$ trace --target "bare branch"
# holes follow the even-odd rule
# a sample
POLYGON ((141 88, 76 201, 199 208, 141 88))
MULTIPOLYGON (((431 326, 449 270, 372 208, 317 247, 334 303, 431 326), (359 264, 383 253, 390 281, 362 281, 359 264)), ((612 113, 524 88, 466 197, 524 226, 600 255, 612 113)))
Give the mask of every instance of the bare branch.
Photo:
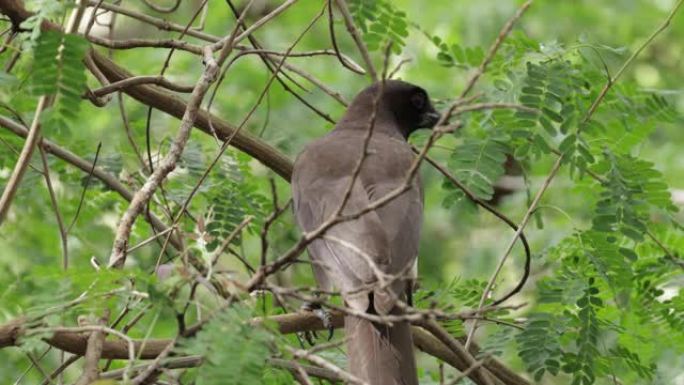
POLYGON ((335 0, 342 15, 347 29, 357 46, 366 65, 366 70, 372 81, 374 82, 378 81, 378 75, 375 69, 368 50, 363 41, 358 30, 355 25, 345 0, 335 0))
POLYGON ((134 196, 129 207, 119 223, 108 265, 111 268, 122 268, 125 261, 125 251, 127 250, 128 240, 133 224, 138 216, 143 210, 154 192, 164 179, 175 167, 188 140, 203 97, 210 85, 215 80, 218 69, 218 65, 211 55, 211 51, 207 49, 205 53, 205 69, 195 87, 186 109, 177 135, 172 144, 168 154, 164 158, 159 166, 150 176, 142 187, 134 196))
MULTIPOLYGON (((103 9, 130 17, 147 24, 153 25, 154 26, 161 30, 170 31, 183 32, 187 27, 180 25, 161 19, 160 19, 113 4, 107 2, 103 2, 99 6, 103 9)), ((193 29, 188 29, 186 33, 188 35, 205 41, 214 43, 219 41, 221 38, 193 29)), ((93 7, 98 5, 99 0, 88 0, 88 5, 93 7)))
POLYGON ((170 90, 185 93, 193 92, 194 86, 186 86, 178 85, 168 80, 162 76, 135 76, 113 83, 107 85, 101 88, 91 91, 94 97, 100 97, 115 92, 124 90, 129 87, 144 84, 155 84, 170 90))
POLYGON ((328 6, 328 20, 329 32, 333 49, 335 55, 343 66, 351 71, 362 75, 366 74, 365 70, 352 61, 340 52, 337 43, 335 33, 334 25, 333 2, 335 0, 327 0, 328 6))
POLYGON ((202 47, 197 45, 192 44, 183 40, 165 39, 146 39, 134 38, 123 40, 111 40, 95 36, 87 36, 88 40, 95 44, 112 49, 129 49, 149 47, 160 48, 172 48, 192 53, 198 55, 202 55, 202 47))

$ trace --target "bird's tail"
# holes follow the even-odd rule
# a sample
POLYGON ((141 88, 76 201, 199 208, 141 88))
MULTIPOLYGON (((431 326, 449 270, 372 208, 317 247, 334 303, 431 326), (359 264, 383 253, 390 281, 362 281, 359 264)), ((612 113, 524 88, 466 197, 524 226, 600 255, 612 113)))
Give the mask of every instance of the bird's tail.
MULTIPOLYGON (((394 322, 391 327, 387 325, 378 324, 353 316, 346 316, 344 322, 347 339, 349 369, 350 373, 372 385, 418 385, 410 324, 406 322, 394 322)), ((399 314, 396 308, 389 314, 399 314)))

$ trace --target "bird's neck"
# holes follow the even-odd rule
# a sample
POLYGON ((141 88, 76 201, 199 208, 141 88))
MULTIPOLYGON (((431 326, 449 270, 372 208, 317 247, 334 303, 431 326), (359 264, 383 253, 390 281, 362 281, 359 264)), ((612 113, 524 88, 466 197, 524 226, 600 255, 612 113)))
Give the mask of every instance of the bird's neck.
POLYGON ((381 133, 400 140, 406 141, 410 132, 402 127, 396 120, 392 114, 384 109, 378 109, 373 115, 373 110, 369 108, 358 109, 351 107, 337 124, 334 130, 355 131, 367 132, 372 125, 374 133, 381 133))

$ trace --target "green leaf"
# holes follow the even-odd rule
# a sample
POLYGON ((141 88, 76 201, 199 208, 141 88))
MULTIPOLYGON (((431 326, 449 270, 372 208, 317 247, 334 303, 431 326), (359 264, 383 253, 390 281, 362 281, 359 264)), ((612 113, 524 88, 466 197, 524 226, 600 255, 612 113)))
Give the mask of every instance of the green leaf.
POLYGON ((493 185, 504 173, 504 169, 503 165, 506 160, 506 156, 509 150, 507 146, 501 142, 493 139, 488 139, 480 141, 469 141, 459 147, 455 148, 448 163, 449 168, 453 171, 454 176, 460 181, 476 196, 481 199, 488 200, 492 197, 494 192, 493 185))

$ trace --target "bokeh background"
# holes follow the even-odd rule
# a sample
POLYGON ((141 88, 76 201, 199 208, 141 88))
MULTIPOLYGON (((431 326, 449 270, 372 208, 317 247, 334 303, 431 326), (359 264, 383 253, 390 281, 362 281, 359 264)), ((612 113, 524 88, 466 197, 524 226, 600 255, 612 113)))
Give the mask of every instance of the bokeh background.
MULTIPOLYGON (((436 101, 447 101, 458 96, 470 74, 469 69, 444 66, 437 57, 439 50, 425 34, 465 47, 487 48, 522 2, 510 0, 398 0, 391 3, 409 19, 403 52, 390 58, 392 66, 408 58, 396 77, 421 85, 436 101)), ((550 55, 556 49, 597 50, 613 74, 630 53, 661 23, 676 1, 672 0, 537 0, 516 25, 515 31, 541 43, 550 55)), ((420 286, 426 291, 442 289, 455 280, 488 279, 512 234, 504 223, 464 201, 446 208, 442 177, 425 165, 421 171, 425 190, 425 217, 419 261, 420 286)), ((59 233, 41 175, 29 169, 7 221, 0 230, 0 318, 10 318, 32 307, 48 296, 45 285, 56 285, 52 277, 42 283, 40 275, 55 277, 61 262, 59 233)), ((544 258, 545 253, 573 231, 587 227, 597 195, 589 183, 573 183, 563 170, 541 202, 542 221, 533 221, 526 232, 533 248, 533 267, 531 281, 516 303, 524 303, 536 280, 556 267, 544 258)), ((98 142, 104 143, 98 162, 125 180, 136 180, 139 165, 122 127, 118 107, 98 108, 83 101, 77 124, 68 130, 48 132, 47 137, 92 161, 98 142)), ((332 129, 332 125, 296 101, 276 84, 244 128, 294 158, 305 144, 332 129)), ((680 116, 684 113, 684 12, 679 13, 665 32, 644 51, 621 79, 642 89, 655 90, 666 98, 680 116)), ((116 224, 127 203, 99 185, 89 191, 85 205, 69 237, 71 267, 89 270, 91 256, 106 263, 116 224)), ((237 125, 259 97, 270 76, 256 55, 241 58, 228 71, 211 108, 214 113, 237 125)), ((639 156, 654 163, 670 186, 676 205, 684 205, 684 127, 680 120, 670 124, 657 124, 638 148, 639 156)), ((284 51, 325 4, 319 1, 302 0, 255 35, 270 49, 284 51)), ((288 59, 288 63, 297 65, 349 100, 369 83, 367 78, 345 70, 331 55, 288 59)), ((525 165, 525 178, 514 174, 502 182, 514 187, 496 201, 498 208, 516 221, 525 213, 529 199, 553 165, 551 158, 525 165)), ((182 165, 166 186, 171 199, 183 197, 197 178, 190 165, 208 164, 217 148, 214 139, 198 131, 193 134, 182 165)), ((58 176, 55 185, 67 218, 73 218, 80 198, 84 175, 51 158, 50 165, 58 176)), ((152 48, 114 51, 113 59, 137 75, 158 73, 168 51, 152 48)), ((193 84, 202 70, 198 57, 179 51, 173 56, 166 76, 179 83, 193 84)), ((299 235, 288 210, 271 231, 271 257, 284 252, 299 235)), ((270 201, 269 171, 255 161, 231 151, 232 158, 254 176, 250 187, 270 201)), ((235 21, 222 1, 210 1, 205 30, 218 35, 227 33, 235 21)), ((151 121, 152 143, 166 149, 180 122, 155 110, 151 121)), ((118 17, 115 39, 170 36, 126 17, 118 17)), ((329 48, 330 41, 325 17, 298 43, 295 52, 329 48)), ((345 107, 309 84, 301 94, 315 106, 337 120, 345 107)), ((147 108, 124 95, 124 102, 135 140, 143 145, 147 108)), ((27 364, 21 353, 2 351, 0 378, 17 379, 27 364)), ((28 117, 36 100, 3 82, 0 100, 24 111, 28 117)), ((497 294, 516 283, 522 271, 522 249, 516 248, 504 269, 497 294)), ((662 384, 684 384, 684 358, 673 356, 663 368, 662 384)), ((308 265, 302 263, 279 275, 279 282, 313 285, 308 265)), ((130 263, 145 270, 154 265, 160 248, 153 244, 136 251, 130 263)), ((0 186, 7 180, 16 156, 4 145, 0 145, 0 186)), ((222 183, 213 178, 197 198, 197 212, 208 209, 217 198, 211 191, 222 183)), ((260 244, 257 230, 246 234, 240 247, 256 264, 260 244)), ((337 20, 337 35, 341 51, 362 63, 355 46, 337 20)), ((183 1, 180 10, 167 18, 184 25, 200 1, 183 1)), ((431 154, 443 162, 463 137, 448 137, 431 154)), ((272 0, 256 0, 248 19, 251 23, 278 5, 272 0)), ((147 225, 141 220, 137 221, 131 244, 150 236, 147 225)), ((173 333, 174 320, 157 320, 156 334, 173 333)), ((274 176, 281 203, 289 197, 289 184, 274 176)), ((22 141, 0 130, 0 139, 19 149, 22 141)), ((221 267, 243 274, 240 265, 226 256, 221 267)), ((515 352, 506 352, 506 361, 516 368, 523 367, 515 352)), ((156 14, 140 3, 125 1, 125 6, 156 14)), ((437 371, 435 364, 422 356, 425 371, 437 371)), ((680 235, 668 241, 684 247, 684 237, 680 235)), ((382 65, 381 51, 372 52, 376 63, 382 65)), ((38 375, 32 372, 23 383, 33 383, 38 375)), ((104 33, 103 27, 95 26, 93 34, 104 33)), ((6 53, 0 57, 3 66, 10 56, 6 53)), ((42 2, 32 1, 28 7, 41 6, 42 2)), ((412 138, 418 144, 426 136, 412 138)), ((10 24, 0 21, 0 28, 10 24)))

